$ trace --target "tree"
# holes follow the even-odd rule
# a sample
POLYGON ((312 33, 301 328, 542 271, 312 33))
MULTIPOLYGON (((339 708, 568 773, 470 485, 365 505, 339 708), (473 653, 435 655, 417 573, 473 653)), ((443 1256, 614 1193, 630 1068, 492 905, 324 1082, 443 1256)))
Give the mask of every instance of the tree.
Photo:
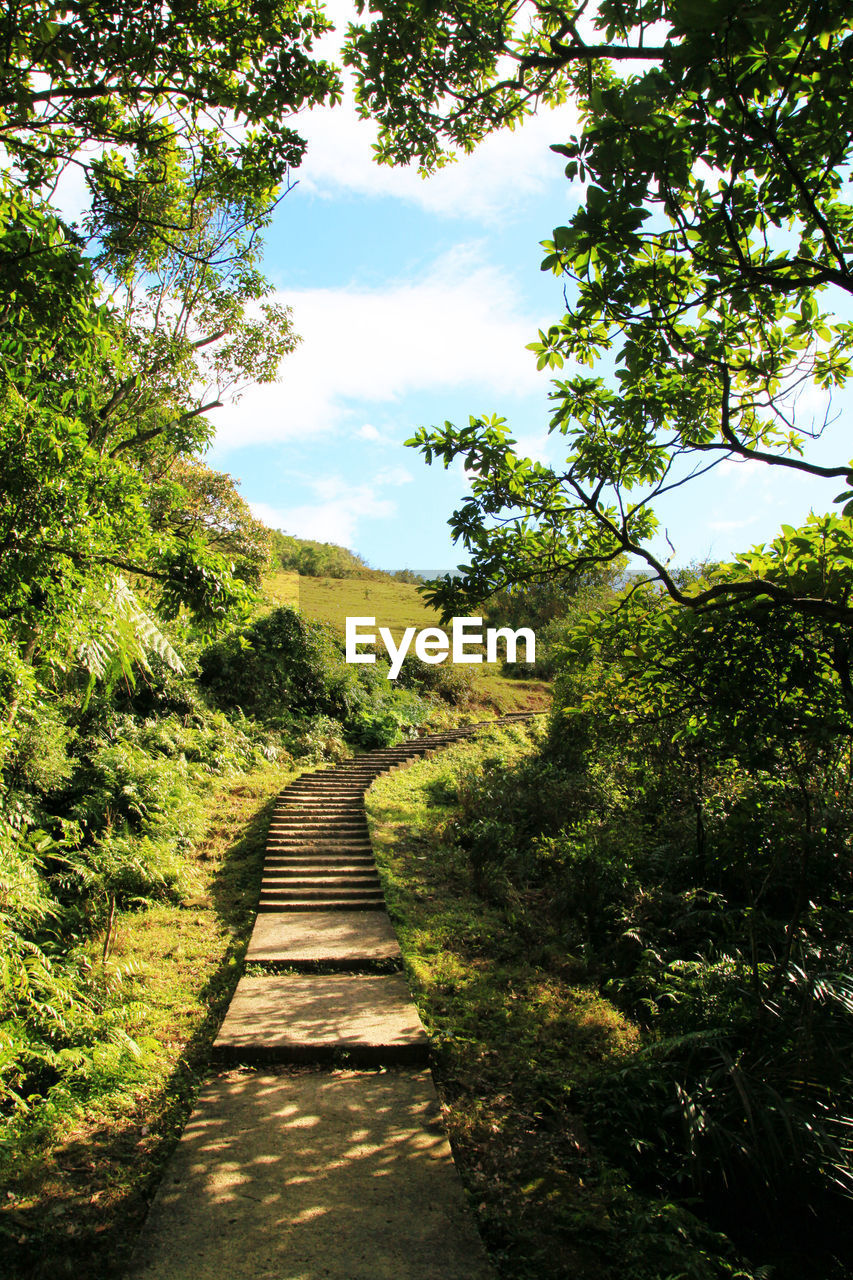
POLYGON ((239 493, 232 477, 225 473, 216 472, 199 462, 179 460, 169 473, 168 480, 157 488, 152 504, 157 524, 185 537, 202 536, 210 548, 232 561, 235 576, 257 588, 270 562, 271 531, 252 515, 249 506, 239 493))
MULTIPOLYGON (((297 5, 270 0, 250 4, 242 0, 226 6, 177 0, 165 5, 114 0, 101 6, 76 0, 60 8, 43 0, 12 0, 0 22, 0 136, 14 175, 31 190, 49 194, 61 171, 69 165, 82 171, 91 191, 132 229, 140 222, 137 198, 148 189, 159 186, 174 157, 176 142, 191 165, 199 188, 214 197, 239 193, 264 203, 304 152, 304 142, 290 126, 290 116, 302 106, 337 96, 340 86, 333 67, 312 57, 314 41, 331 27, 315 0, 297 5)), ((167 217, 161 225, 164 233, 175 229, 167 217)))
POLYGON ((798 395, 809 384, 829 393, 850 378, 853 325, 830 310, 853 292, 853 210, 846 197, 853 151, 853 29, 849 5, 835 0, 601 0, 597 7, 536 1, 527 7, 452 0, 422 9, 378 1, 374 23, 351 31, 348 57, 358 72, 361 103, 381 121, 380 157, 393 163, 417 158, 427 170, 445 161, 449 149, 470 150, 488 131, 518 120, 537 106, 576 97, 583 125, 580 135, 551 148, 567 158, 566 176, 585 184, 585 200, 569 225, 555 229, 542 267, 566 278, 568 312, 532 343, 540 368, 577 367, 553 386, 551 429, 567 440, 566 465, 553 468, 518 457, 503 419, 472 418, 467 426, 419 431, 413 440, 429 461, 465 458, 473 489, 450 523, 473 558, 463 579, 447 580, 436 597, 449 612, 515 581, 536 580, 629 554, 641 558, 674 599, 703 610, 750 599, 849 624, 853 541, 849 517, 853 464, 843 456, 830 466, 808 457, 808 443, 824 430, 798 411, 798 395), (730 459, 747 459, 829 480, 844 513, 813 519, 704 582, 686 590, 650 546, 658 527, 653 504, 667 493, 730 459))
POLYGON ((330 26, 313 0, 298 6, 267 0, 260 4, 93 5, 75 2, 61 10, 37 0, 8 6, 0 22, 0 138, 7 162, 0 192, 0 689, 12 721, 24 687, 33 689, 32 667, 55 676, 82 658, 92 670, 115 665, 107 659, 138 625, 148 637, 160 635, 150 609, 167 619, 187 610, 205 627, 217 627, 246 596, 245 580, 257 577, 263 543, 232 489, 192 461, 211 436, 205 414, 244 383, 275 378, 280 358, 296 344, 287 309, 271 301, 259 265, 258 237, 305 148, 290 119, 301 106, 338 97, 335 69, 313 57, 313 41, 330 26), (80 223, 71 226, 54 207, 58 185, 81 173, 90 206, 80 223))

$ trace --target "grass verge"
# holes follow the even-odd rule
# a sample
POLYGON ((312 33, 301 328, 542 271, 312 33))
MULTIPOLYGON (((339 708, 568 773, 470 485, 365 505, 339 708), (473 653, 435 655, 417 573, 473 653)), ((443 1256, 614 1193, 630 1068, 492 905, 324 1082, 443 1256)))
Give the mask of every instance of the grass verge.
POLYGON ((741 1273, 718 1256, 718 1239, 681 1207, 641 1196, 590 1145, 573 1095, 594 1073, 628 1059, 638 1043, 638 1030, 571 966, 563 941, 551 928, 531 926, 530 912, 488 902, 476 890, 465 856, 452 840, 456 780, 491 755, 508 763, 534 748, 525 729, 489 732, 375 783, 367 798, 374 847, 414 997, 434 1045, 434 1072, 456 1161, 482 1234, 501 1280, 702 1280, 741 1273))
POLYGON ((9 1280, 43 1280, 74 1276, 75 1280, 103 1280, 123 1273, 149 1201, 206 1073, 210 1046, 237 980, 256 905, 269 816, 274 798, 291 775, 270 764, 231 780, 210 799, 207 834, 189 857, 186 872, 187 893, 179 904, 157 906, 119 916, 108 962, 118 979, 129 985, 135 1024, 129 1028, 140 1054, 127 1053, 120 1075, 86 1081, 77 1098, 59 1097, 37 1130, 26 1131, 1 1154, 0 1273, 9 1280))

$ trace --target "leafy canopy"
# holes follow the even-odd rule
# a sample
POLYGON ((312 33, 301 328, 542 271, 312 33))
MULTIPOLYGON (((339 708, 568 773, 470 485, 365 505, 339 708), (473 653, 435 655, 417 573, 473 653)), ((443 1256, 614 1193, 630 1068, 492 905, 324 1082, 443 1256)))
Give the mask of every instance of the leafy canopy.
POLYGON ((810 457, 809 444, 826 426, 801 410, 797 399, 808 386, 829 393, 850 379, 853 330, 844 306, 853 289, 853 208, 849 196, 853 108, 853 29, 849 5, 833 0, 602 0, 599 6, 535 3, 508 7, 481 0, 422 6, 377 0, 374 23, 351 32, 349 56, 360 77, 361 102, 381 121, 380 159, 436 166, 455 149, 469 150, 490 130, 515 123, 541 103, 558 104, 572 94, 581 115, 581 133, 551 148, 566 158, 566 178, 583 184, 584 199, 575 216, 546 242, 543 268, 565 278, 568 312, 532 344, 540 368, 567 371, 553 384, 551 430, 566 437, 566 464, 550 468, 516 456, 506 424, 500 418, 472 418, 467 426, 418 431, 413 441, 430 461, 463 458, 473 475, 472 494, 452 518, 453 530, 474 557, 465 579, 443 587, 439 600, 449 609, 510 582, 564 573, 568 567, 609 561, 626 552, 642 558, 675 598, 701 607, 756 596, 806 612, 851 621, 845 583, 852 567, 848 513, 806 527, 695 592, 684 591, 650 546, 658 527, 655 502, 675 488, 726 461, 750 460, 827 479, 849 500, 851 462, 844 456, 827 465, 810 457))
POLYGON ((64 7, 24 0, 6 7, 0 21, 0 139, 5 161, 0 194, 0 642, 8 661, 10 719, 14 717, 23 662, 57 674, 80 660, 94 673, 139 660, 140 644, 161 635, 150 611, 168 620, 188 611, 205 628, 215 628, 241 603, 266 560, 267 544, 227 478, 203 471, 195 459, 211 437, 206 414, 247 383, 276 378, 280 357, 295 346, 289 310, 273 300, 259 267, 259 237, 305 148, 291 121, 298 108, 339 97, 338 73, 314 54, 314 41, 330 27, 315 0, 184 4, 72 3, 64 7), (75 224, 58 211, 74 182, 83 188, 84 213, 75 224))

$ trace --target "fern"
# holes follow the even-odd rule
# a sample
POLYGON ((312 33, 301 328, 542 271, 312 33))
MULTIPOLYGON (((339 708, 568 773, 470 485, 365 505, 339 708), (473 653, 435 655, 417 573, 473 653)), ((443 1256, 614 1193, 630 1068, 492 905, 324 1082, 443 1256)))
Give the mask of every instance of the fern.
POLYGON ((134 666, 149 672, 148 654, 153 652, 175 673, 182 674, 185 669, 181 659, 155 621, 142 606, 138 598, 120 574, 99 587, 86 618, 87 634, 77 638, 76 649, 77 657, 90 675, 84 699, 84 709, 88 704, 97 681, 104 681, 109 692, 123 676, 131 687, 135 687, 134 666))

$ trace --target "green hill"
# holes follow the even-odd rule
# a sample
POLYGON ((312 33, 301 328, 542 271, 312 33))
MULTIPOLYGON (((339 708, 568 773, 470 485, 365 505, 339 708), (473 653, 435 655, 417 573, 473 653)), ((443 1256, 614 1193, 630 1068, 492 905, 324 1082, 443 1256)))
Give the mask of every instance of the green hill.
MULTIPOLYGON (((306 616, 328 622, 343 637, 346 617, 375 617, 377 626, 387 626, 398 641, 406 627, 422 628, 442 625, 438 612, 426 603, 413 584, 393 580, 380 575, 372 578, 303 576, 293 572, 279 571, 269 575, 263 587, 271 605, 290 604, 297 605, 306 616)), ((467 668, 473 672, 479 697, 483 704, 499 710, 546 709, 550 700, 549 686, 541 680, 509 680, 501 674, 501 663, 485 664, 480 668, 467 668)))

